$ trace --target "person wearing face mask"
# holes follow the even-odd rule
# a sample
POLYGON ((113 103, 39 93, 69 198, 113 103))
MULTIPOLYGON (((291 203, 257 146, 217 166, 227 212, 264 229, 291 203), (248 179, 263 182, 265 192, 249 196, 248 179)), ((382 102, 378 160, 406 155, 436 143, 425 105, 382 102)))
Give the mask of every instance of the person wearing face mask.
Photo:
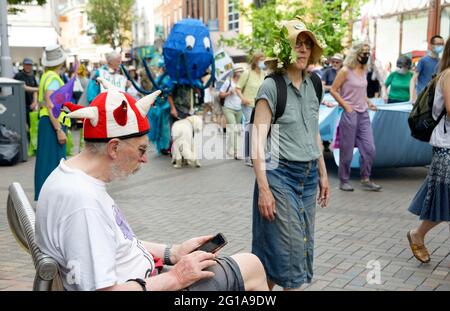
POLYGON ((384 94, 389 94, 384 97, 385 103, 396 103, 405 102, 409 101, 410 97, 409 87, 413 74, 410 70, 411 68, 412 62, 410 58, 406 56, 400 56, 397 61, 397 66, 399 69, 388 76, 384 85, 385 90, 384 94), (389 88, 389 91, 386 90, 389 88))
POLYGON ((410 99, 414 102, 419 94, 429 82, 432 78, 437 72, 440 54, 441 54, 443 50, 444 42, 443 38, 439 35, 435 35, 430 39, 431 50, 428 55, 420 59, 414 73, 410 83, 410 99))
POLYGON ((260 52, 256 52, 252 57, 251 62, 250 69, 243 72, 236 86, 236 93, 241 100, 242 104, 242 109, 245 120, 245 162, 247 166, 252 166, 249 155, 248 129, 251 115, 253 110, 255 106, 255 99, 259 88, 264 81, 265 73, 264 54, 260 52))
POLYGON ((375 158, 375 148, 371 124, 369 116, 368 109, 376 110, 376 106, 367 98, 367 65, 370 55, 370 46, 366 43, 358 43, 353 46, 349 52, 344 62, 344 66, 339 72, 331 88, 330 93, 344 110, 339 123, 339 139, 340 143, 339 150, 339 169, 340 189, 343 191, 354 191, 353 187, 349 181, 354 146, 358 146, 361 157, 361 163, 360 167, 361 175, 361 189, 369 191, 380 191, 382 187, 376 184, 370 179, 372 164, 375 158))

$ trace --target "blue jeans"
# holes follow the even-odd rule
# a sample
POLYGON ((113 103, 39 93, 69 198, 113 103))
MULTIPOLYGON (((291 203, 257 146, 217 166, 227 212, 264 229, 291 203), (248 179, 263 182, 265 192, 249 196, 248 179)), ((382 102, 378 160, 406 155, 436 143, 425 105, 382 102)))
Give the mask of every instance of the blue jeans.
POLYGON ((285 288, 299 288, 302 284, 311 282, 313 274, 314 228, 318 179, 317 161, 303 162, 296 162, 280 159, 277 169, 266 171, 268 182, 276 203, 276 213, 275 220, 271 222, 263 218, 259 212, 258 203, 259 190, 256 183, 254 192, 253 205, 252 251, 262 262, 269 280, 285 288))

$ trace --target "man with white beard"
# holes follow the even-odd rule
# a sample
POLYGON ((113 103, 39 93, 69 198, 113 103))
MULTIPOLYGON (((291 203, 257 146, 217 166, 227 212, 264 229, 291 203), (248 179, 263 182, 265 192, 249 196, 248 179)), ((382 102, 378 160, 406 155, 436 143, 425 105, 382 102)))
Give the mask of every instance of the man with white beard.
POLYGON ((41 251, 55 259, 59 264, 63 285, 66 290, 238 290, 267 290, 265 272, 258 258, 251 254, 239 254, 227 257, 218 257, 217 254, 195 250, 213 237, 207 236, 193 238, 177 245, 168 245, 142 241, 136 237, 120 209, 106 190, 106 184, 115 180, 124 178, 138 171, 141 164, 147 162, 148 134, 150 127, 147 117, 148 110, 161 91, 156 92, 137 101, 129 95, 116 89, 112 89, 98 95, 88 107, 66 104, 71 111, 67 117, 84 119, 85 149, 78 155, 68 160, 63 159, 44 184, 37 204, 36 221, 36 242, 41 251), (174 265, 168 272, 161 272, 163 265, 174 265))

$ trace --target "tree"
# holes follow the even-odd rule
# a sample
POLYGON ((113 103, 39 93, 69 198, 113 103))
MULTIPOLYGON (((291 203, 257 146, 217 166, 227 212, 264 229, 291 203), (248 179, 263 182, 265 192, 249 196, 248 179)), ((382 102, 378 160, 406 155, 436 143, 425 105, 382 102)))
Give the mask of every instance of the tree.
POLYGON ((100 44, 109 44, 114 48, 127 45, 131 42, 131 33, 132 15, 131 10, 135 0, 90 0, 87 7, 88 20, 93 24, 92 34, 95 43, 100 44))
POLYGON ((344 37, 349 35, 350 30, 349 25, 352 25, 354 16, 358 16, 360 7, 366 0, 312 0, 308 1, 300 0, 268 0, 263 2, 261 6, 253 4, 245 8, 239 5, 239 0, 232 0, 235 5, 239 6, 240 13, 249 21, 252 26, 252 31, 250 35, 245 35, 239 34, 236 38, 230 39, 221 39, 221 41, 228 45, 238 46, 251 54, 256 50, 260 50, 266 52, 273 48, 273 38, 279 36, 277 24, 279 21, 292 19, 299 16, 309 29, 315 33, 318 38, 324 45, 324 55, 330 55, 343 50, 342 42, 344 37))
MULTIPOLYGON (((13 5, 28 4, 29 4, 35 1, 33 0, 7 0, 7 1, 10 6, 8 9, 8 13, 13 14, 15 14, 23 11, 23 10, 16 7, 13 5)), ((45 0, 36 0, 37 4, 41 6, 45 4, 46 4, 47 1, 45 0)))

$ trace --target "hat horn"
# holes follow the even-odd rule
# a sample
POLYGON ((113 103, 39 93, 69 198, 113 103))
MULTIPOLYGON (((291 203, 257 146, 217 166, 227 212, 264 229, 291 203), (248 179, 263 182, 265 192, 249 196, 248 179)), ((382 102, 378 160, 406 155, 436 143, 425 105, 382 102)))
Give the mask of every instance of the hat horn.
POLYGON ((138 101, 136 102, 136 106, 141 114, 141 116, 145 118, 150 108, 158 96, 160 95, 161 91, 162 90, 158 90, 142 98, 138 101))
POLYGON ((98 108, 96 107, 88 107, 80 109, 79 109, 68 114, 67 113, 67 117, 74 118, 86 119, 90 119, 92 126, 96 126, 98 122, 99 117, 98 108))
POLYGON ((106 90, 110 90, 114 89, 115 90, 120 90, 108 81, 101 77, 98 77, 97 80, 98 82, 102 84, 102 85, 106 90))

